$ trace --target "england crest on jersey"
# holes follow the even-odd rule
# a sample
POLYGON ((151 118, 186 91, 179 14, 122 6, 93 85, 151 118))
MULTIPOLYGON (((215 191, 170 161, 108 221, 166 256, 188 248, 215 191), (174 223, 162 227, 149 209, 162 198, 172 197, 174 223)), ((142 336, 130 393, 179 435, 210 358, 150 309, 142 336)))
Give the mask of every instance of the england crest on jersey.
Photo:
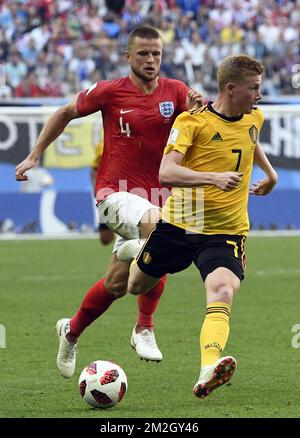
POLYGON ((163 102, 159 103, 159 107, 161 115, 167 118, 169 118, 173 115, 174 111, 174 103, 169 101, 170 102, 163 102))

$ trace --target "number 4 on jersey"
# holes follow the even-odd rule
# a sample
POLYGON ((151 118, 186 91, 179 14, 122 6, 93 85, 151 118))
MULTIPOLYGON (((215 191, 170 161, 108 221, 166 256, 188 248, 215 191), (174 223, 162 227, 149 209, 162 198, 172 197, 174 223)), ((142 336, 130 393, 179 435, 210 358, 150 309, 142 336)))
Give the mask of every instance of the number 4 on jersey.
POLYGON ((124 129, 123 121, 123 117, 121 117, 120 116, 119 121, 121 132, 122 134, 126 134, 128 138, 129 136, 130 138, 130 134, 131 132, 129 127, 129 123, 127 122, 125 123, 125 127, 124 129))

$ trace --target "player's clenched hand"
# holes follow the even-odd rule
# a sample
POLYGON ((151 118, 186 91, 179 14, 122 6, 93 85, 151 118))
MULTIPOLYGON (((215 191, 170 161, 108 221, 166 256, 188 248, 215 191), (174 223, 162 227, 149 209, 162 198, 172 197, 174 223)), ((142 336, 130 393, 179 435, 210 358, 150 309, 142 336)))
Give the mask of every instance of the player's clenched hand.
POLYGON ((28 180, 28 178, 25 174, 26 171, 32 168, 36 165, 37 162, 38 161, 28 157, 15 167, 15 176, 17 181, 24 181, 28 180))
POLYGON ((196 109, 200 108, 203 104, 202 97, 200 93, 194 89, 190 89, 188 95, 187 94, 186 105, 188 110, 196 109))
POLYGON ((252 186, 249 193, 257 196, 264 196, 270 193, 276 184, 277 180, 277 178, 269 178, 267 177, 261 181, 255 182, 252 186))
POLYGON ((215 178, 215 182, 214 185, 224 191, 229 191, 235 189, 239 184, 243 175, 243 173, 231 172, 223 172, 221 173, 216 173, 214 174, 215 178))

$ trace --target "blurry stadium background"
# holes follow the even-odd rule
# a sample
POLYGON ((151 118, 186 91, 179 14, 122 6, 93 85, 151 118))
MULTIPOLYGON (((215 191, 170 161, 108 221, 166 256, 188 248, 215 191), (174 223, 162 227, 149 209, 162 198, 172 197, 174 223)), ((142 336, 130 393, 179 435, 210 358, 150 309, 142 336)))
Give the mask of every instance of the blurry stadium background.
MULTIPOLYGON (((252 230, 300 230, 300 88, 300 0, 270 0, 262 2, 257 0, 152 0, 75 1, 65 0, 26 0, 12 1, 0 0, 0 235, 4 237, 10 234, 79 234, 84 236, 96 229, 97 221, 90 179, 90 168, 101 133, 101 117, 95 115, 72 122, 56 142, 47 149, 38 168, 31 172, 29 184, 17 183, 14 178, 14 168, 28 153, 48 116, 59 106, 75 97, 77 92, 102 79, 112 79, 128 74, 128 67, 123 56, 128 32, 136 26, 145 23, 153 25, 161 32, 165 45, 161 74, 180 79, 201 92, 206 99, 213 100, 216 94, 216 69, 221 59, 230 54, 246 53, 260 59, 265 67, 262 108, 265 112, 266 120, 261 136, 262 146, 279 173, 279 182, 274 192, 266 198, 250 197, 249 210, 252 230)), ((252 180, 257 180, 261 174, 255 167, 252 180)))

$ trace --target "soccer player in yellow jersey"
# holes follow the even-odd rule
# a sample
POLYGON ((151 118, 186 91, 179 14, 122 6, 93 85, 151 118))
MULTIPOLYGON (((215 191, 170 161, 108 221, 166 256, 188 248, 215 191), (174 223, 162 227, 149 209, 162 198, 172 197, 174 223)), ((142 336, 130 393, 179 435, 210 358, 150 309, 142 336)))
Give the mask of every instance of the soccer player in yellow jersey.
POLYGON ((206 316, 200 334, 201 366, 200 376, 194 388, 194 394, 203 399, 213 390, 229 381, 236 367, 236 360, 231 356, 221 357, 229 335, 229 318, 233 296, 237 291, 244 276, 245 250, 245 241, 249 228, 247 209, 249 191, 254 195, 267 195, 277 183, 277 176, 258 142, 258 136, 263 124, 263 113, 255 106, 261 98, 260 89, 263 66, 259 61, 244 55, 226 57, 221 63, 218 70, 218 81, 219 93, 216 101, 195 111, 185 112, 178 116, 173 125, 160 167, 160 183, 174 187, 162 211, 162 218, 146 242, 132 267, 127 290, 134 294, 146 293, 164 274, 181 271, 194 262, 200 272, 204 282, 207 302, 206 316), (253 161, 265 172, 265 178, 249 188, 253 161))
MULTIPOLYGON (((93 189, 95 188, 98 168, 102 157, 103 151, 103 145, 104 147, 103 141, 100 141, 96 146, 95 151, 95 155, 91 168, 91 178, 93 189)), ((100 222, 98 227, 99 237, 100 242, 104 245, 107 245, 111 243, 114 239, 114 232, 111 230, 109 228, 105 223, 100 222)))

